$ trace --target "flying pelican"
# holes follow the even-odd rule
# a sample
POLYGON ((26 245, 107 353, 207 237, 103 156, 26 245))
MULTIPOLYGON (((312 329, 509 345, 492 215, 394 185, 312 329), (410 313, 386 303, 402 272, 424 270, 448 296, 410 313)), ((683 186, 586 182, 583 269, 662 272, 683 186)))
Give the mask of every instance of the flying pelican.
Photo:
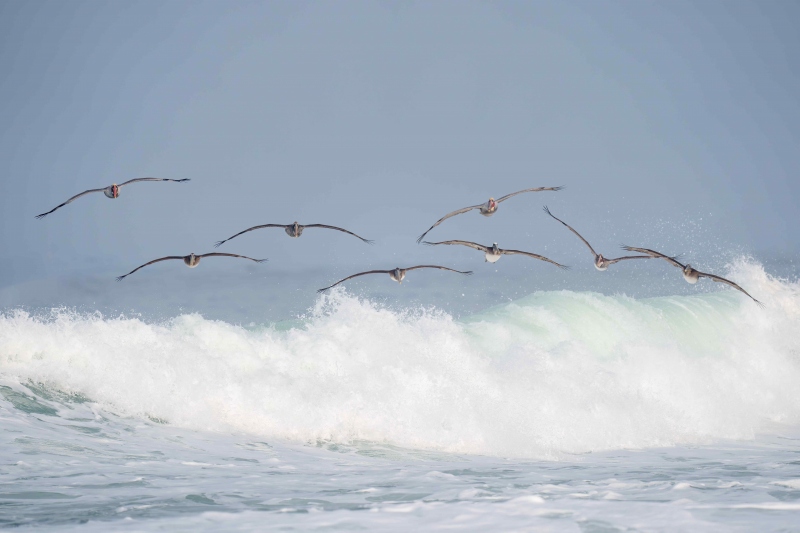
POLYGON ((55 211, 60 208, 85 195, 96 192, 101 192, 107 197, 113 199, 117 198, 119 196, 121 187, 137 182, 150 181, 164 181, 181 182, 190 181, 190 179, 172 179, 147 177, 145 178, 138 178, 130 180, 119 185, 113 184, 105 188, 93 189, 87 190, 71 198, 47 212, 37 215, 36 218, 40 219, 55 211))
POLYGON ((569 267, 558 263, 550 259, 540 255, 529 252, 514 250, 499 249, 496 242, 491 246, 485 246, 473 242, 457 240, 448 240, 450 241, 434 242, 423 241, 427 245, 461 245, 470 247, 481 251, 485 253, 485 259, 487 262, 494 263, 498 261, 502 255, 516 255, 514 254, 524 255, 551 263, 563 269, 569 269, 569 267))
POLYGON ((300 225, 296 220, 294 223, 285 225, 277 224, 268 224, 251 227, 236 234, 229 238, 215 243, 215 247, 218 247, 229 240, 250 231, 265 228, 275 227, 284 228, 285 232, 291 237, 298 239, 306 228, 322 228, 340 231, 351 235, 358 238, 368 244, 373 244, 374 241, 365 239, 354 233, 339 227, 321 224, 300 225))
POLYGON ((552 214, 546 205, 544 207, 544 211, 553 218, 565 226, 579 238, 589 249, 594 256, 594 266, 599 271, 606 271, 610 265, 623 260, 644 258, 649 259, 653 257, 649 255, 628 256, 611 259, 607 259, 601 254, 597 254, 590 244, 575 230, 570 226, 552 214))
POLYGON ((190 268, 195 268, 199 263, 202 258, 206 257, 221 256, 241 258, 250 260, 259 263, 267 261, 267 259, 255 259, 245 256, 227 253, 210 253, 199 255, 192 253, 187 256, 168 256, 153 260, 138 267, 126 274, 116 278, 117 281, 120 281, 126 277, 147 266, 161 261, 170 260, 182 260, 190 268))
POLYGON ((715 282, 719 282, 727 284, 751 298, 757 304, 761 307, 764 307, 764 304, 757 300, 741 287, 737 284, 727 279, 712 274, 700 272, 692 267, 688 264, 685 265, 676 260, 676 258, 668 256, 656 251, 648 249, 632 247, 623 245, 623 249, 649 255, 656 258, 662 258, 672 265, 681 269, 685 280, 691 284, 696 284, 700 278, 705 277, 709 278, 715 282))
POLYGON ((407 272, 416 269, 431 268, 440 269, 467 275, 471 275, 473 271, 459 271, 446 267, 435 265, 420 265, 406 268, 397 268, 390 270, 373 270, 359 273, 346 277, 327 287, 318 290, 317 292, 320 293, 328 290, 348 280, 359 276, 371 274, 389 274, 390 278, 395 281, 401 284, 407 272))
POLYGON ((532 188, 519 191, 506 195, 496 200, 492 197, 485 203, 467 207, 451 212, 440 219, 434 224, 424 233, 417 239, 417 243, 421 242, 427 233, 440 224, 445 220, 449 218, 475 209, 479 209, 481 214, 488 217, 494 214, 497 210, 500 203, 518 194, 529 192, 552 191, 559 191, 565 187, 544 187, 532 188))

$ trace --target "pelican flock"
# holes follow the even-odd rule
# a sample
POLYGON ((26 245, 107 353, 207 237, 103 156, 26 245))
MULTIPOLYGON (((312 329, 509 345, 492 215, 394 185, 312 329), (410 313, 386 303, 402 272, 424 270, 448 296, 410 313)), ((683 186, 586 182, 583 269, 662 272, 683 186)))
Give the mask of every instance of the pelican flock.
MULTIPOLYGON (((550 263, 566 271, 569 267, 547 257, 532 252, 499 248, 496 242, 489 246, 465 240, 448 240, 436 242, 422 241, 428 233, 449 218, 477 209, 481 215, 488 217, 497 212, 499 204, 515 196, 528 192, 561 191, 564 187, 537 187, 520 190, 501 197, 496 200, 492 197, 487 202, 466 207, 449 213, 440 218, 417 239, 417 243, 433 246, 450 245, 469 247, 482 252, 486 262, 494 264, 504 255, 520 255, 550 263)), ((552 213, 548 207, 543 206, 545 213, 563 225, 583 242, 593 256, 594 267, 599 271, 606 271, 610 265, 629 260, 659 258, 682 270, 685 281, 695 285, 700 278, 708 278, 713 281, 725 284, 743 293, 760 306, 764 305, 735 282, 725 278, 696 270, 690 265, 681 263, 675 258, 647 248, 623 246, 624 250, 640 254, 613 258, 608 258, 597 252, 579 232, 552 213)), ((266 224, 250 227, 214 244, 215 248, 250 231, 267 228, 281 228, 289 237, 299 238, 307 228, 317 228, 345 233, 370 245, 374 242, 344 228, 325 224, 300 224, 296 221, 290 224, 266 224)), ((473 271, 463 271, 439 265, 424 264, 410 267, 385 270, 368 270, 351 275, 317 291, 321 293, 357 277, 374 274, 388 274, 392 280, 402 283, 409 271, 420 269, 437 269, 469 276, 473 271)), ((118 198, 122 187, 139 182, 185 182, 191 180, 147 177, 134 179, 102 188, 87 190, 70 198, 49 211, 35 216, 40 219, 81 197, 93 193, 101 192, 107 197, 113 199, 118 198)), ((190 268, 195 268, 203 257, 231 257, 262 263, 267 259, 256 259, 246 256, 229 253, 218 253, 196 254, 192 253, 186 256, 169 256, 158 258, 141 265, 129 272, 116 278, 120 281, 141 269, 155 263, 171 260, 181 260, 190 268)))
POLYGON ((120 184, 113 184, 104 188, 92 189, 87 190, 74 196, 47 212, 38 215, 34 218, 40 219, 52 213, 58 209, 81 197, 92 193, 101 192, 107 197, 111 199, 115 199, 119 197, 121 187, 137 182, 164 181, 177 182, 177 183, 189 181, 191 180, 189 178, 183 179, 173 179, 149 177, 143 178, 135 178, 120 184))

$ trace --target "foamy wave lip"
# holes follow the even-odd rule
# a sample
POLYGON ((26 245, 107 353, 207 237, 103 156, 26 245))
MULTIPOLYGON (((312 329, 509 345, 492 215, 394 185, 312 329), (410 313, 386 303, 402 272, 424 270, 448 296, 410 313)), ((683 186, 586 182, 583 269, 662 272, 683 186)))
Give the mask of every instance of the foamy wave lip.
POLYGON ((249 329, 195 315, 182 315, 164 324, 148 324, 138 319, 59 312, 43 319, 19 311, 0 315, 0 375, 7 381, 47 383, 53 389, 79 393, 116 412, 207 431, 246 432, 271 438, 342 443, 368 441, 449 452, 548 458, 601 450, 697 443, 720 438, 750 438, 769 422, 800 423, 800 292, 797 284, 770 278, 759 265, 744 261, 732 265, 730 274, 768 304, 763 311, 736 291, 644 300, 565 291, 538 293, 460 322, 434 309, 396 312, 338 290, 321 297, 303 325, 281 332, 272 327, 249 329))

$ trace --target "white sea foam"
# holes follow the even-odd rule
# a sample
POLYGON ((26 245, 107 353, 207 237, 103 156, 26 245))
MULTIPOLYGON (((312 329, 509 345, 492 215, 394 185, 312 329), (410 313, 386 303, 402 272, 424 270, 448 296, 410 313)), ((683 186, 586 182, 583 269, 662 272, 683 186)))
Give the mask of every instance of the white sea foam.
POLYGON ((159 419, 180 427, 216 431, 234 431, 293 440, 346 442, 365 440, 413 448, 518 457, 555 457, 568 453, 704 442, 716 438, 749 438, 772 422, 797 424, 800 417, 800 285, 769 278, 758 265, 741 262, 730 273, 768 306, 763 311, 737 291, 643 300, 570 291, 540 292, 459 322, 439 311, 392 311, 339 291, 321 298, 309 319, 292 328, 238 326, 190 314, 157 325, 137 319, 79 315, 63 312, 40 318, 18 310, 0 316, 0 373, 5 381, 44 383, 50 388, 82 394, 114 413, 159 419))

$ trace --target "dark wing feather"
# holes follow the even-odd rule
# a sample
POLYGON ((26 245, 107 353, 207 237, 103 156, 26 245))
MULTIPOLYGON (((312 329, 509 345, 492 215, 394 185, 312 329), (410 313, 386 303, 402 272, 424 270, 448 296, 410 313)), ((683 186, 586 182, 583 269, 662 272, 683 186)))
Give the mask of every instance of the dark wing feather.
POLYGON ((420 243, 428 232, 429 232, 444 221, 449 218, 469 211, 474 209, 478 209, 484 204, 480 204, 472 206, 466 207, 449 213, 440 219, 421 235, 417 238, 417 243, 420 243))
POLYGON ((318 293, 321 293, 330 289, 348 280, 356 277, 371 274, 385 273, 384 274, 392 272, 388 270, 372 270, 355 274, 342 279, 331 285, 327 287, 317 290, 318 293))
POLYGON ((686 266, 677 261, 675 257, 668 256, 661 253, 653 250, 622 245, 622 248, 628 251, 636 252, 648 255, 652 257, 661 258, 665 260, 669 263, 679 268, 684 269, 686 266))
POLYGON ((411 267, 404 269, 404 270, 408 271, 417 269, 430 268, 440 269, 454 272, 466 275, 471 275, 474 273, 471 271, 461 271, 446 267, 437 265, 419 265, 411 267))
POLYGON ((303 225, 302 228, 310 228, 315 227, 335 230, 343 232, 351 235, 358 238, 364 242, 368 244, 373 244, 374 241, 366 239, 352 232, 342 228, 323 224, 310 224, 308 225, 303 225))
POLYGON ((598 255, 590 244, 573 228, 560 219, 554 216, 550 211, 547 206, 544 206, 544 211, 549 215, 556 220, 561 223, 577 236, 577 237, 583 241, 590 250, 594 257, 598 255))
POLYGON ((188 178, 184 179, 170 179, 164 178, 146 177, 144 178, 138 178, 132 179, 118 185, 120 187, 137 182, 152 181, 165 181, 178 182, 182 182, 191 181, 188 178))
POLYGON ((642 259, 646 258, 647 259, 654 258, 654 256, 648 255, 640 255, 638 256, 628 256, 612 259, 606 259, 607 263, 609 264, 613 264, 623 260, 636 259, 642 259))
POLYGON ((516 195, 528 192, 553 191, 558 191, 563 189, 563 186, 559 186, 557 187, 543 187, 531 188, 518 191, 504 196, 496 200, 498 204, 516 195))
POLYGON ((270 224, 261 225, 252 227, 242 231, 224 240, 216 242, 214 246, 217 247, 234 238, 248 232, 259 229, 265 228, 276 227, 286 228, 290 225, 270 224))
POLYGON ((758 305, 763 308, 764 304, 757 300, 741 287, 737 284, 725 278, 711 274, 705 273, 698 271, 698 275, 701 277, 706 277, 716 282, 725 283, 748 296, 750 298, 758 305))
POLYGON ((424 241, 423 244, 430 245, 461 245, 470 247, 484 252, 488 252, 489 248, 486 246, 481 245, 473 242, 457 240, 447 240, 449 241, 433 242, 424 241))
POLYGON ((508 250, 500 249, 501 254, 508 255, 513 255, 517 254, 524 255, 538 259, 547 262, 551 263, 557 266, 562 269, 566 270, 570 270, 570 267, 558 263, 548 258, 534 253, 516 250, 508 250))
POLYGON ((258 263, 262 263, 267 261, 267 259, 255 259, 245 256, 235 254, 225 253, 209 253, 200 255, 196 257, 205 257, 220 256, 231 257, 242 258, 250 260, 258 263))
POLYGON ((104 192, 104 187, 99 189, 93 189, 87 190, 77 195, 76 195, 49 211, 38 215, 34 218, 40 219, 48 215, 58 209, 70 203, 76 199, 87 194, 98 192, 104 192))
POLYGON ((157 259, 153 260, 138 267, 126 274, 116 278, 116 281, 120 281, 126 277, 147 266, 161 261, 178 259, 182 260, 185 258, 182 256, 168 256, 157 259))

